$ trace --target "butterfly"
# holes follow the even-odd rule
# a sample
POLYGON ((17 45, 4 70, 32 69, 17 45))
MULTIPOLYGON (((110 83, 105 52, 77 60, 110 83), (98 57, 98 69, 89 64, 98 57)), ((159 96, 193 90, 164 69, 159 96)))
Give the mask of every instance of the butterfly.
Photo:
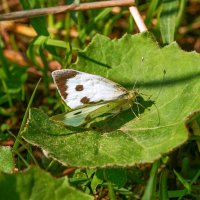
POLYGON ((112 81, 100 76, 87 73, 71 69, 63 69, 61 70, 56 70, 52 72, 52 76, 55 84, 62 99, 71 110, 68 112, 57 115, 52 117, 52 119, 58 121, 62 121, 66 126, 75 127, 83 127, 87 125, 90 126, 93 122, 97 122, 111 118, 115 116, 121 112, 131 108, 135 100, 137 93, 136 91, 129 91, 120 85, 112 81))

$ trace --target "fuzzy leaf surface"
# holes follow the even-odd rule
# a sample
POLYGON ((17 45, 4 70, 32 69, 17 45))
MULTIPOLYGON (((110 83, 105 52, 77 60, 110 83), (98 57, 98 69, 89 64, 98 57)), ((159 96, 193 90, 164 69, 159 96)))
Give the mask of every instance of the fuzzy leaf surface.
POLYGON ((14 168, 14 162, 12 154, 11 149, 10 147, 2 146, 0 146, 0 171, 3 172, 8 173, 12 173, 14 168))
POLYGON ((53 200, 59 200, 61 199, 66 200, 70 199, 71 200, 83 199, 84 200, 92 200, 92 197, 81 192, 70 186, 69 186, 68 182, 66 178, 62 178, 56 179, 52 177, 47 173, 39 169, 35 168, 32 168, 26 171, 11 175, 5 174, 1 174, 0 177, 0 198, 2 199, 17 200, 39 200, 37 199, 44 200, 50 199, 53 200))

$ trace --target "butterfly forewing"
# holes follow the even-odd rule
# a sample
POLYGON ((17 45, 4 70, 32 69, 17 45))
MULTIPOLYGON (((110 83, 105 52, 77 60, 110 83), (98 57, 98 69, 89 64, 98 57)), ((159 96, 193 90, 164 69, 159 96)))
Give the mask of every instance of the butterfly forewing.
POLYGON ((84 107, 88 105, 89 104, 95 104, 93 103, 112 101, 118 99, 124 98, 128 95, 128 91, 124 88, 118 84, 115 83, 107 79, 97 75, 94 75, 70 69, 66 69, 62 70, 57 70, 52 73, 53 78, 57 88, 62 98, 65 102, 71 109, 75 109, 84 107))

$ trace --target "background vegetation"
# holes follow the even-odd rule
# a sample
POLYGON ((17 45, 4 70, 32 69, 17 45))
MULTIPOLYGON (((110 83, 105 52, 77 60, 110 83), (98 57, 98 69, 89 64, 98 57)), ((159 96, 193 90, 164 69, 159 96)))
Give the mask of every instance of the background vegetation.
MULTIPOLYGON (((200 8, 200 0, 137 0, 136 4, 147 28, 152 34, 138 34, 139 30, 130 12, 128 7, 115 7, 82 11, 77 12, 73 11, 54 15, 50 15, 27 19, 21 19, 14 21, 0 21, 0 28, 0 152, 0 199, 47 199, 158 199, 200 199, 200 180, 199 129, 200 125, 199 104, 199 56, 195 53, 187 53, 173 46, 175 40, 181 48, 188 52, 193 51, 200 52, 200 43, 199 34, 200 20, 199 16, 200 8), (58 151, 60 146, 51 151, 52 158, 48 158, 42 150, 46 150, 49 140, 38 143, 30 135, 31 131, 37 135, 46 129, 39 122, 45 120, 49 123, 47 116, 43 116, 45 112, 49 116, 64 112, 65 108, 55 90, 50 73, 57 69, 73 67, 80 70, 94 72, 105 75, 107 71, 95 70, 82 67, 84 62, 88 65, 89 61, 81 60, 80 51, 96 59, 100 59, 97 54, 96 41, 105 45, 101 49, 104 55, 110 55, 105 48, 111 44, 111 40, 107 40, 104 36, 114 39, 126 38, 126 33, 136 36, 129 41, 137 42, 133 54, 137 51, 139 56, 144 55, 140 52, 150 51, 150 55, 155 54, 154 60, 149 56, 144 67, 152 63, 158 67, 161 62, 159 78, 163 78, 163 63, 165 62, 172 67, 166 69, 175 74, 178 67, 182 67, 186 73, 195 72, 197 77, 194 82, 192 78, 189 87, 184 90, 189 99, 181 98, 179 102, 186 106, 182 108, 185 118, 192 113, 187 123, 189 137, 178 144, 174 144, 164 151, 164 155, 158 159, 153 159, 153 154, 148 155, 154 160, 153 164, 148 162, 135 162, 133 166, 128 166, 115 167, 113 163, 109 167, 95 168, 92 161, 97 167, 102 166, 99 161, 94 159, 89 162, 82 161, 75 149, 80 149, 85 147, 80 146, 75 135, 74 146, 59 138, 61 144, 71 147, 71 152, 75 152, 74 158, 80 161, 80 165, 70 164, 69 160, 63 160, 62 151, 58 151), (39 108, 41 112, 33 110, 35 121, 30 122, 32 129, 26 124, 30 107, 39 108), (162 59, 156 43, 158 43, 162 51, 162 59), (92 166, 93 168, 83 168, 83 163, 87 166, 92 166), (28 132, 23 130, 28 126, 28 132), (90 44, 92 48, 86 48, 90 44), (44 129, 36 129, 38 126, 44 129)), ((36 8, 44 8, 73 3, 73 0, 60 1, 54 0, 48 1, 4 0, 0 6, 0 13, 5 13, 36 8)), ((179 104, 174 105, 173 109, 165 112, 165 116, 177 116, 179 104)), ((123 85, 123 79, 115 72, 107 76, 123 85)), ((126 48, 122 47, 122 39, 117 53, 121 55, 126 54, 126 48)), ((165 100, 164 92, 160 94, 161 86, 155 91, 165 100)), ((93 149, 86 146, 87 157, 93 149)), ((122 159, 123 154, 117 156, 117 165, 122 159)), ((124 144, 125 149, 130 152, 131 147, 124 144)), ((155 68, 151 76, 157 77, 155 68)), ((176 133, 184 132, 176 127, 176 133)), ((117 59, 114 55, 111 65, 117 59)), ((183 85, 189 84, 184 78, 183 85)), ((141 60, 139 60, 137 65, 141 67, 141 60)), ((54 147, 53 142, 48 145, 54 147)), ((173 95, 172 90, 167 91, 173 95)), ((125 62, 131 64, 131 60, 125 62)), ((38 140, 44 140, 43 136, 38 140)), ((87 140, 88 145, 92 141, 87 140)), ((184 124, 183 119, 180 123, 184 124)))

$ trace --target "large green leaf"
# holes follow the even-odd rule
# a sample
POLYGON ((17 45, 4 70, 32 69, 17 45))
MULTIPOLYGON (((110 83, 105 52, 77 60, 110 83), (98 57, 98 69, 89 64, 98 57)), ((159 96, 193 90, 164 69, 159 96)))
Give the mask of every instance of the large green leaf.
POLYGON ((36 168, 32 168, 27 171, 11 175, 5 174, 0 175, 0 199, 5 200, 39 200, 37 199, 44 200, 50 199, 53 200, 75 200, 79 199, 86 200, 92 200, 93 198, 79 191, 72 187, 70 187, 66 178, 62 178, 56 179, 52 177, 47 173, 39 169, 36 168))
POLYGON ((198 54, 194 52, 183 52, 175 43, 160 49, 149 33, 143 33, 136 35, 125 35, 121 40, 111 40, 105 36, 97 35, 86 49, 78 54, 79 59, 72 67, 79 70, 101 75, 117 82, 130 89, 135 85, 143 95, 140 101, 143 107, 140 106, 140 117, 137 119, 131 110, 123 113, 108 122, 102 123, 101 131, 87 130, 89 131, 70 130, 57 123, 50 120, 46 114, 34 108, 30 113, 30 119, 29 124, 24 133, 24 139, 48 151, 50 155, 66 165, 85 167, 122 166, 131 166, 137 163, 152 162, 156 159, 160 158, 162 154, 165 154, 187 141, 188 137, 188 132, 185 126, 185 118, 192 112, 200 108, 200 86, 199 82, 200 74, 200 58, 198 54))

